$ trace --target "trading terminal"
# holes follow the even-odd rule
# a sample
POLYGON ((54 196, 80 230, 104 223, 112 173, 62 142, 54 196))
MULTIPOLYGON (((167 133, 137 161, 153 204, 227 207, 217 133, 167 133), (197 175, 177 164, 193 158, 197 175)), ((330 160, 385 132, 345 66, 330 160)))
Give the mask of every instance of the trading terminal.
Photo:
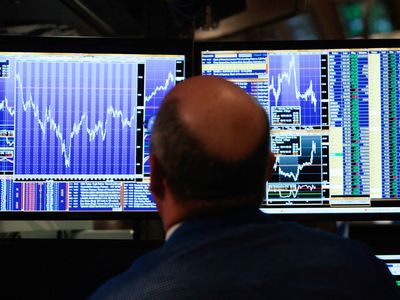
MULTIPOLYGON (((148 4, 136 4, 143 15, 133 14, 133 8, 121 1, 96 6, 90 1, 82 1, 85 11, 74 1, 59 1, 48 8, 61 20, 52 25, 43 23, 41 3, 0 4, 8 18, 2 25, 8 33, 30 36, 0 36, 0 233, 3 256, 10 258, 4 270, 11 270, 7 283, 14 281, 18 273, 27 273, 32 294, 50 298, 57 294, 56 279, 49 275, 44 276, 50 287, 46 293, 39 289, 34 273, 44 260, 58 261, 58 265, 50 268, 62 281, 73 272, 71 268, 81 268, 81 277, 94 275, 92 269, 101 261, 109 259, 116 265, 84 283, 79 283, 64 297, 86 298, 106 279, 126 269, 135 258, 161 245, 163 238, 153 197, 149 191, 150 173, 149 157, 151 131, 160 103, 171 88, 193 75, 215 75, 232 81, 258 101, 268 114, 271 131, 271 149, 276 156, 272 178, 266 185, 261 211, 283 219, 323 228, 328 227, 337 234, 363 241, 385 262, 400 286, 400 244, 390 239, 397 234, 400 215, 400 163, 400 137, 397 130, 400 121, 400 71, 400 46, 395 8, 400 9, 400 1, 376 1, 372 4, 355 1, 325 4, 314 1, 281 1, 279 13, 256 1, 238 1, 234 4, 223 1, 188 2, 188 7, 180 6, 179 1, 151 1, 156 9, 151 10, 148 4), (89 35, 98 37, 39 37, 35 28, 47 35, 89 35), (24 28, 10 24, 26 24, 30 12, 38 20, 24 28), (57 23, 76 24, 71 29, 57 23), (260 16, 256 10, 267 12, 260 16)), ((22 290, 13 296, 26 296, 22 290)))

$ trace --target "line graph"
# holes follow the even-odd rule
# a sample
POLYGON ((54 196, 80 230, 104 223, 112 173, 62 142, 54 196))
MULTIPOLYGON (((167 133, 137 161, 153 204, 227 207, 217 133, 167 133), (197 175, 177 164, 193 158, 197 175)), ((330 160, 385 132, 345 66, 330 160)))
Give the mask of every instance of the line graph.
MULTIPOLYGON (((9 88, 11 83, 9 79, 10 73, 9 67, 7 69, 7 76, 1 76, 0 79, 0 174, 12 174, 14 166, 14 119, 15 111, 14 104, 13 100, 9 100, 9 88)), ((2 71, 1 75, 5 75, 2 71)), ((7 65, 9 66, 9 60, 7 65)))
POLYGON ((159 107, 163 99, 170 89, 175 86, 176 62, 174 61, 159 61, 156 60, 150 61, 146 64, 146 71, 145 102, 145 119, 144 142, 144 161, 143 159, 144 166, 143 170, 144 174, 150 174, 150 168, 148 159, 150 152, 150 146, 151 130, 159 107))
POLYGON ((0 147, 6 146, 7 147, 13 147, 14 145, 14 137, 6 136, 1 136, 1 132, 0 134, 0 147))
POLYGON ((268 184, 267 205, 271 206, 290 205, 321 205, 323 202, 323 195, 322 186, 319 182, 314 184, 268 184))
POLYGON ((273 170, 277 172, 279 176, 286 178, 293 179, 293 181, 298 181, 301 172, 305 167, 312 166, 314 163, 314 157, 317 152, 316 143, 313 139, 310 144, 312 144, 310 153, 309 158, 310 159, 302 163, 298 163, 295 167, 290 163, 284 164, 283 162, 284 158, 278 156, 273 167, 273 170), (286 167, 287 171, 283 169, 286 167))
POLYGON ((301 155, 278 155, 274 164, 272 182, 321 182, 321 136, 316 136, 308 135, 306 136, 301 136, 300 143, 301 155))
POLYGON ((14 142, 14 138, 12 137, 4 136, 0 136, 0 147, 11 147, 11 148, 13 147, 15 143, 14 142))
POLYGON ((295 199, 321 199, 322 195, 321 185, 322 179, 322 159, 321 136, 315 135, 300 135, 302 136, 278 137, 271 138, 271 148, 279 151, 276 160, 273 166, 273 174, 271 179, 268 183, 267 198, 272 201, 282 199, 292 200, 295 199), (295 152, 291 151, 295 148, 295 152))
POLYGON ((274 185, 270 186, 269 192, 269 196, 273 198, 273 194, 279 198, 299 198, 303 193, 307 195, 308 196, 310 196, 310 192, 316 191, 315 194, 319 195, 321 194, 320 190, 322 185, 318 184, 300 184, 296 185, 290 184, 285 184, 283 185, 274 185))
POLYGON ((3 97, 0 97, 4 100, 0 101, 0 112, 1 110, 4 115, 4 112, 7 112, 11 118, 12 117, 15 115, 15 110, 13 106, 14 105, 9 104, 9 102, 8 98, 3 95, 3 97))
POLYGON ((279 196, 282 198, 288 198, 292 197, 293 198, 297 198, 300 192, 305 191, 312 191, 317 189, 318 188, 316 185, 312 184, 309 185, 305 184, 304 185, 290 186, 288 188, 288 192, 285 196, 285 192, 281 191, 279 191, 279 196))
POLYGON ((169 89, 171 87, 175 85, 174 82, 175 79, 173 73, 172 75, 172 71, 169 71, 169 72, 166 79, 164 84, 162 85, 150 88, 152 91, 149 95, 145 95, 145 102, 148 102, 152 100, 158 93, 162 91, 164 96, 169 89))
POLYGON ((135 142, 136 84, 135 78, 137 69, 135 63, 124 63, 52 62, 25 62, 17 62, 16 85, 16 144, 15 173, 20 175, 85 174, 130 175, 134 174, 136 140, 135 142))
POLYGON ((10 66, 14 64, 10 60, 6 59, 0 61, 0 124, 6 126, 10 125, 10 126, 14 124, 15 109, 14 104, 14 82, 12 79, 15 73, 14 69, 10 66))
MULTIPOLYGON (((64 162, 66 167, 69 168, 71 164, 71 147, 67 148, 67 144, 71 145, 73 138, 81 133, 81 131, 86 131, 89 137, 89 142, 94 141, 98 134, 103 142, 106 138, 107 132, 107 125, 111 122, 110 117, 120 119, 122 128, 133 126, 134 114, 130 118, 124 117, 123 111, 115 109, 111 104, 107 109, 105 121, 98 120, 95 125, 91 128, 87 126, 85 128, 83 124, 88 118, 88 112, 81 115, 79 122, 72 125, 72 129, 69 136, 64 137, 63 132, 60 126, 53 117, 51 106, 46 107, 44 113, 44 118, 41 119, 38 106, 33 102, 32 95, 29 95, 27 100, 21 99, 23 109, 26 113, 30 109, 32 110, 44 138, 48 133, 49 135, 47 128, 55 133, 56 137, 61 145, 61 151, 64 157, 64 162)), ((17 86, 21 93, 23 93, 22 83, 19 74, 16 75, 17 86)))
MULTIPOLYGON (((320 56, 312 54, 290 55, 269 55, 269 87, 268 87, 271 110, 271 114, 270 119, 273 121, 278 118, 282 109, 286 110, 292 108, 301 107, 301 126, 321 125, 321 67, 320 56)), ((298 116, 295 115, 290 118, 297 123, 289 124, 287 119, 284 125, 297 125, 298 116)), ((292 113, 298 114, 298 109, 292 113)), ((281 124, 278 120, 277 125, 281 124)))

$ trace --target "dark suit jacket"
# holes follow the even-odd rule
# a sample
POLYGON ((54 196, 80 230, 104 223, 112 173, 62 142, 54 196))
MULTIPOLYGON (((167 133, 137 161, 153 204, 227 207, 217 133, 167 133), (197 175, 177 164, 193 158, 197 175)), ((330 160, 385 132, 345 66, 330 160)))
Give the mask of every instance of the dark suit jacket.
POLYGON ((362 244, 333 235, 312 230, 294 224, 278 221, 269 216, 253 209, 252 211, 228 212, 222 214, 186 220, 183 224, 162 247, 136 260, 128 271, 108 282, 93 295, 93 299, 261 299, 398 299, 397 290, 394 280, 385 265, 375 257, 371 251, 362 244))

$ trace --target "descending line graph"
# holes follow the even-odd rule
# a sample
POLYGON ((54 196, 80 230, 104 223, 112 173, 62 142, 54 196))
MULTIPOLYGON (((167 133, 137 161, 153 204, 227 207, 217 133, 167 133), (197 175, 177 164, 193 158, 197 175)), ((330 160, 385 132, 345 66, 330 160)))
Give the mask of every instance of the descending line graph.
POLYGON ((18 62, 16 77, 16 144, 15 173, 21 175, 30 174, 67 174, 96 174, 113 175, 134 174, 135 146, 135 128, 136 98, 137 90, 135 78, 136 64, 99 63, 69 62, 18 62))
MULTIPOLYGON (((269 95, 271 110, 271 114, 276 112, 279 116, 280 108, 287 110, 292 108, 296 110, 294 113, 297 113, 297 106, 301 108, 301 125, 305 126, 316 125, 320 125, 321 121, 321 95, 321 64, 319 55, 305 54, 300 55, 273 55, 269 56, 269 95)), ((277 119, 275 115, 270 115, 271 120, 277 119)))
POLYGON ((299 155, 278 155, 273 166, 273 174, 271 179, 268 184, 267 197, 271 201, 282 199, 320 199, 322 196, 321 184, 322 180, 322 159, 321 136, 315 135, 303 135, 299 138, 293 137, 290 139, 280 139, 278 138, 272 139, 272 148, 285 150, 289 148, 300 149, 299 155), (289 145, 290 140, 297 145, 289 145), (277 145, 273 145, 276 141, 277 145))

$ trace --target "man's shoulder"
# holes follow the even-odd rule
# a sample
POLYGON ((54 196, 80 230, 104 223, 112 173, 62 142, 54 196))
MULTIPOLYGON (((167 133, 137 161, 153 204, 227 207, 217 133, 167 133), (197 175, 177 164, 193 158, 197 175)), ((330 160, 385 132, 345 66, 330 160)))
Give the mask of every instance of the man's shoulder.
POLYGON ((272 266, 278 271, 304 267, 314 264, 316 268, 320 266, 352 266, 363 265, 367 260, 376 262, 372 252, 363 244, 332 234, 311 229, 292 223, 278 221, 266 216, 262 216, 244 221, 227 221, 221 218, 218 224, 213 224, 214 220, 201 222, 188 222, 182 225, 160 251, 171 260, 162 263, 166 265, 170 262, 190 264, 195 262, 207 253, 212 253, 213 257, 206 257, 210 267, 227 267, 232 261, 243 262, 243 268, 247 264, 267 265, 272 266), (279 261, 280 265, 274 264, 279 261))
POLYGON ((298 287, 307 286, 313 281, 311 288, 323 288, 331 292, 341 289, 352 295, 351 290, 360 291, 362 285, 369 284, 371 293, 390 287, 390 275, 384 265, 376 259, 370 250, 362 244, 330 234, 309 229, 299 225, 276 221, 268 217, 261 217, 244 220, 236 220, 220 218, 218 222, 213 219, 197 222, 185 222, 162 247, 136 260, 129 271, 110 282, 102 294, 112 291, 117 293, 143 296, 173 293, 207 288, 210 292, 214 289, 226 293, 230 290, 241 292, 254 285, 254 292, 262 285, 271 292, 280 290, 287 277, 292 278, 294 285, 286 283, 288 290, 297 291, 298 287), (210 274, 218 274, 217 278, 210 280, 210 274))
POLYGON ((201 231, 201 227, 185 228, 186 224, 181 227, 161 251, 165 251, 172 260, 179 258, 180 262, 190 263, 195 261, 205 253, 212 253, 214 257, 209 259, 210 266, 225 267, 233 260, 238 261, 237 266, 241 260, 244 268, 247 264, 266 266, 272 272, 288 272, 305 268, 314 272, 323 271, 329 269, 347 273, 342 276, 370 271, 377 268, 381 269, 382 263, 377 260, 371 250, 365 245, 356 241, 340 237, 336 234, 324 232, 305 227, 294 223, 277 221, 268 216, 260 216, 250 221, 228 223, 224 225, 208 228, 207 233, 201 231))
POLYGON ((253 242, 260 248, 289 247, 286 249, 292 251, 297 247, 311 248, 314 249, 322 247, 327 249, 342 249, 347 253, 351 253, 350 249, 371 253, 365 245, 355 241, 340 237, 339 235, 309 228, 292 222, 285 222, 277 220, 270 216, 261 213, 251 218, 234 218, 224 215, 213 218, 185 222, 176 231, 171 238, 160 250, 163 251, 176 251, 177 248, 181 247, 189 251, 188 245, 194 246, 198 244, 205 245, 227 247, 226 240, 237 244, 251 247, 253 242))
POLYGON ((111 279, 104 284, 92 295, 90 299, 122 299, 135 298, 136 292, 138 291, 142 291, 144 287, 148 285, 147 279, 150 274, 154 274, 156 269, 159 268, 164 260, 164 252, 161 247, 143 255, 135 260, 128 270, 121 274, 111 279))

